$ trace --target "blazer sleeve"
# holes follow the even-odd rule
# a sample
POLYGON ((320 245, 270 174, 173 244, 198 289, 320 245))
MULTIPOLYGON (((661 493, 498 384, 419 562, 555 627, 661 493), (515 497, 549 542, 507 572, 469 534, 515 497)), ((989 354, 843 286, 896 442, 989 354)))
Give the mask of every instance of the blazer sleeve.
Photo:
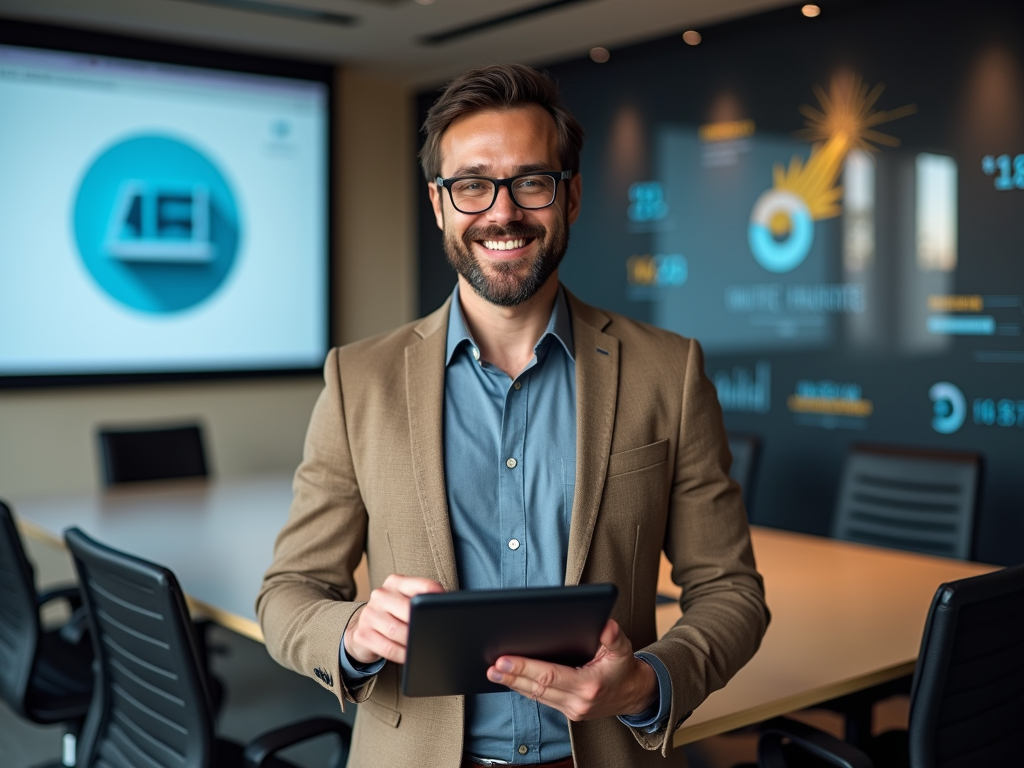
POLYGON ((656 656, 665 664, 672 682, 672 705, 664 729, 653 734, 632 728, 636 739, 646 748, 669 752, 674 731, 709 694, 720 688, 756 653, 771 616, 765 602, 762 578, 756 570, 745 509, 738 484, 727 476, 731 460, 716 391, 704 372, 704 359, 698 342, 690 340, 686 361, 677 448, 672 473, 664 550, 672 566, 673 581, 682 588, 680 603, 683 616, 665 635, 643 650, 656 656))
POLYGON ((304 456, 294 478, 294 496, 287 522, 277 537, 272 564, 266 572, 255 604, 268 651, 277 662, 301 674, 308 675, 339 698, 344 712, 345 701, 364 701, 373 690, 375 676, 356 690, 346 689, 340 667, 341 640, 346 624, 362 603, 354 602, 357 587, 353 575, 365 549, 367 518, 348 440, 338 350, 329 352, 324 369, 325 386, 316 402, 305 441, 304 456))

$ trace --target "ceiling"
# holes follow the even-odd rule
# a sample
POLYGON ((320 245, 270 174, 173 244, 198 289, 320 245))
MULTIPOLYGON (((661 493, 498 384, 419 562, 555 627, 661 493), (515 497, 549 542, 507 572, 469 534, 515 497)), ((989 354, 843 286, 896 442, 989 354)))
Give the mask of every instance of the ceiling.
POLYGON ((594 46, 606 47, 614 54, 615 47, 708 25, 762 10, 793 4, 790 0, 0 0, 0 14, 13 18, 153 37, 172 41, 347 64, 411 86, 432 85, 468 67, 498 61, 517 61, 536 64, 585 55, 594 46), (443 38, 430 43, 424 39, 431 36, 443 38))

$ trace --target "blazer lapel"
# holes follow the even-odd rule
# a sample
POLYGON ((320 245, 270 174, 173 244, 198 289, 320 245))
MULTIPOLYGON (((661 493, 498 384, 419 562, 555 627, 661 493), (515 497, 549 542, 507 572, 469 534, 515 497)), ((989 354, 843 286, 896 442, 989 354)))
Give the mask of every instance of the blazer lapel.
POLYGON ((576 362, 577 412, 576 480, 569 539, 565 585, 579 584, 587 557, 603 492, 614 427, 619 375, 619 340, 602 332, 611 320, 607 315, 579 301, 567 291, 571 311, 576 362))
POLYGON ((414 331, 422 338, 405 348, 407 398, 412 460, 419 500, 424 517, 429 542, 439 581, 448 592, 458 589, 457 571, 448 512, 444 473, 443 412, 447 327, 451 299, 417 325, 414 331))

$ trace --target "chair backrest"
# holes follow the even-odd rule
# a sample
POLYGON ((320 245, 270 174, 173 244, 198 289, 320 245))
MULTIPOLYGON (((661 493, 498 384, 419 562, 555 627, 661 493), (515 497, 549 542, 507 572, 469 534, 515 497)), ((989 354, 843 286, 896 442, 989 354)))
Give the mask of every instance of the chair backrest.
POLYGON ((912 688, 909 733, 911 767, 916 768, 948 768, 1020 765, 1024 758, 1024 564, 941 585, 933 600, 923 638, 912 688))
POLYGON ((832 537, 840 539, 965 559, 970 557, 981 467, 980 457, 972 454, 926 452, 862 446, 850 450, 845 463, 832 525, 832 537))
POLYGON ((201 429, 197 424, 182 425, 147 428, 100 428, 99 437, 104 481, 107 486, 121 483, 192 477, 208 477, 208 470, 201 429))
POLYGON ((730 432, 727 439, 732 458, 732 464, 730 470, 730 477, 738 482, 742 490, 742 497, 749 517, 751 512, 755 479, 760 450, 760 441, 754 435, 739 434, 730 432))
POLYGON ((172 571, 98 543, 75 527, 65 531, 65 540, 73 556, 90 622, 98 668, 94 697, 79 740, 78 764, 87 768, 100 764, 107 768, 213 768, 214 740, 210 703, 183 594, 172 571))
POLYGON ((19 715, 27 717, 25 699, 38 647, 41 630, 33 570, 26 556, 10 508, 0 500, 0 695, 19 715))

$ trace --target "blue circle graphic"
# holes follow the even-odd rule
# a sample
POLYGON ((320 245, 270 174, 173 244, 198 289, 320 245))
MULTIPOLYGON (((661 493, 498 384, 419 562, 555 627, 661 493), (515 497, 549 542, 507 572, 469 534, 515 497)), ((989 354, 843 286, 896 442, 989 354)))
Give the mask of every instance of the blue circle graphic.
POLYGON ((224 282, 236 260, 239 238, 239 218, 234 196, 222 174, 206 156, 179 139, 152 135, 135 137, 116 144, 104 151, 86 172, 77 195, 73 216, 74 231, 80 255, 89 273, 109 296, 134 309, 155 314, 178 312, 197 305, 215 293, 224 282))
POLYGON ((748 243, 757 262, 766 270, 777 273, 784 273, 793 270, 805 260, 813 243, 814 224, 806 204, 797 194, 782 190, 770 189, 761 195, 755 203, 748 228, 748 243), (770 223, 773 217, 780 213, 789 217, 790 229, 787 239, 777 240, 770 230, 770 223))
POLYGON ((929 396, 933 403, 933 418, 931 424, 933 429, 941 434, 951 434, 959 430, 964 424, 967 414, 967 401, 961 389, 954 384, 945 381, 934 384, 929 390, 929 396))

